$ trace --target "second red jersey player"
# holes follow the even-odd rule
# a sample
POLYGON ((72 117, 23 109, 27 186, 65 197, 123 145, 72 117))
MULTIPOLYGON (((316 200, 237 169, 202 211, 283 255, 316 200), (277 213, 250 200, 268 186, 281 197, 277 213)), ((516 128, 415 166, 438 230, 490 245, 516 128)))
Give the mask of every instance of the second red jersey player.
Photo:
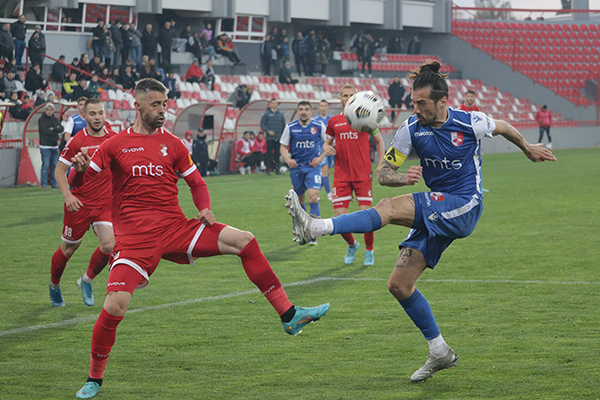
MULTIPOLYGON (((334 214, 336 216, 348 213, 349 205, 354 193, 358 202, 360 210, 367 209, 372 206, 372 167, 370 153, 370 137, 373 136, 377 145, 378 165, 381 165, 385 151, 383 140, 378 132, 372 133, 357 131, 350 126, 342 113, 330 118, 327 127, 328 145, 335 145, 336 162, 333 187, 332 191, 334 214)), ((351 233, 342 235, 348 244, 345 263, 350 264, 354 262, 356 252, 360 246, 351 233)), ((364 265, 374 265, 374 233, 365 233, 365 243, 366 247, 364 265)), ((356 86, 348 85, 341 88, 340 97, 343 108, 351 96, 357 92, 356 86)))

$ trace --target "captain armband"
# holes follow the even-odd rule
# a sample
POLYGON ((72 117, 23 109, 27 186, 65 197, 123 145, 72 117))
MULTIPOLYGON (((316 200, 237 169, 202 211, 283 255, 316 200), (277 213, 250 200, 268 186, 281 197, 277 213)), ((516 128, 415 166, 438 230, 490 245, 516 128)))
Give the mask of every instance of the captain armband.
POLYGON ((370 135, 374 137, 375 136, 379 134, 380 133, 378 128, 376 128, 370 132, 370 135))
POLYGON ((384 157, 386 161, 395 166, 400 167, 405 161, 407 157, 407 156, 402 153, 392 146, 387 152, 384 157))

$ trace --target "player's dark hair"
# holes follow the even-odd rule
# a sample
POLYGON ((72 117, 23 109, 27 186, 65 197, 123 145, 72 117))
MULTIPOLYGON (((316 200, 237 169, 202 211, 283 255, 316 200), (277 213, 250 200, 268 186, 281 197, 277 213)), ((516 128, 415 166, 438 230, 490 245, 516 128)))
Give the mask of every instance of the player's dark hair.
POLYGON ((92 104, 104 104, 99 99, 95 98, 91 98, 87 100, 86 101, 84 107, 85 110, 87 110, 88 106, 92 104))
POLYGON ((83 101, 84 102, 85 102, 89 99, 87 97, 83 96, 79 97, 77 100, 77 104, 78 104, 83 101))
POLYGON ((306 105, 308 105, 311 110, 312 108, 312 104, 308 101, 303 100, 305 101, 300 101, 297 106, 298 107, 306 105))
POLYGON ((168 89, 159 81, 155 79, 151 78, 146 78, 139 80, 135 87, 135 94, 142 93, 148 93, 152 91, 159 92, 166 95, 168 93, 168 89))
POLYGON ((431 88, 430 97, 436 103, 441 99, 448 96, 448 86, 446 80, 448 74, 440 73, 441 63, 435 60, 426 60, 426 62, 418 67, 407 75, 407 78, 413 80, 413 91, 428 87, 431 88))
POLYGON ((273 98, 271 98, 269 102, 276 101, 277 103, 277 99, 273 98))
POLYGON ((327 100, 323 99, 319 102, 321 103, 325 103, 329 104, 327 100))
POLYGON ((467 94, 471 94, 475 95, 475 92, 473 90, 469 90, 465 93, 467 94))

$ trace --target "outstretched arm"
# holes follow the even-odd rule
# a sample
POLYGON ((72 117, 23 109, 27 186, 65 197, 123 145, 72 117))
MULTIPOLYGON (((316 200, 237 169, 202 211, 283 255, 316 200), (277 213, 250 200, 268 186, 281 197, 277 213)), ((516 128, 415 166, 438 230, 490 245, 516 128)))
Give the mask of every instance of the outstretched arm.
POLYGON ((377 170, 377 178, 378 182, 381 186, 398 187, 413 185, 419 182, 422 175, 422 166, 411 166, 405 175, 397 172, 398 167, 383 159, 381 166, 377 170))
POLYGON ((521 149, 526 156, 533 162, 553 161, 557 160, 550 150, 544 148, 540 145, 533 145, 528 143, 523 137, 517 129, 507 122, 503 120, 494 120, 496 127, 492 134, 495 135, 501 135, 506 139, 514 144, 521 149))
POLYGON ((215 218, 210 209, 211 204, 210 195, 208 191, 207 186, 199 171, 195 169, 188 175, 184 176, 184 179, 190 188, 192 195, 193 201, 199 211, 198 215, 198 219, 207 226, 212 226, 215 222, 215 218))

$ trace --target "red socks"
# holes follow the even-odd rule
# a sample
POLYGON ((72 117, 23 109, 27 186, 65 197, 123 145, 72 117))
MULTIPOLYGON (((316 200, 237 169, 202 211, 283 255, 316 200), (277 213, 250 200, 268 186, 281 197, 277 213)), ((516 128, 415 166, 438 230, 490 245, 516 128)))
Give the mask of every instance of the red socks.
POLYGON ((365 244, 365 249, 368 250, 373 250, 374 248, 374 232, 369 232, 364 234, 365 244))
POLYGON ((109 259, 109 255, 102 252, 99 247, 98 247, 92 255, 90 259, 89 265, 86 273, 89 279, 93 279, 102 271, 107 264, 109 259))
POLYGON ((239 255, 241 259, 243 267, 248 277, 259 289, 275 309, 279 316, 282 315, 294 305, 289 300, 285 291, 259 247, 255 238, 247 244, 239 255))
POLYGON ((354 245, 355 240, 352 234, 350 233, 346 233, 348 234, 340 234, 347 243, 350 246, 354 245))
POLYGON ((123 317, 110 315, 104 308, 101 313, 93 328, 93 333, 91 350, 90 367, 89 377, 95 379, 102 379, 108 358, 116 337, 116 331, 118 324, 122 321, 123 317))
POLYGON ((62 276, 67 263, 69 259, 64 255, 60 247, 55 251, 52 257, 51 262, 51 282, 56 285, 60 284, 60 280, 62 276))

